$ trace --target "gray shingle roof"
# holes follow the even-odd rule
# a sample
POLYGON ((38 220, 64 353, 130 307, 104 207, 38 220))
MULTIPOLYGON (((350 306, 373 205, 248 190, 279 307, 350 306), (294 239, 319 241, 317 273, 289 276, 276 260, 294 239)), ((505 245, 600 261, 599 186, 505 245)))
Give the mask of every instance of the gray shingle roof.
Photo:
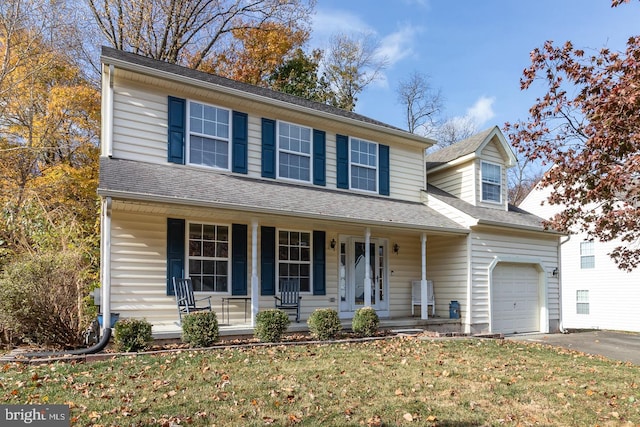
MULTIPOLYGON (((510 204, 508 206, 508 211, 501 210, 472 205, 450 194, 431 185, 427 185, 427 193, 458 210, 478 220, 479 224, 496 225, 512 228, 527 229, 535 231, 545 231, 543 225, 543 219, 539 217, 510 204)), ((556 234, 553 230, 548 232, 556 234)))
POLYGON ((364 195, 312 186, 298 185, 211 171, 179 165, 153 164, 127 160, 120 160, 102 157, 100 161, 100 175, 98 193, 102 195, 133 200, 150 201, 231 209, 251 212, 258 211, 267 213, 378 225, 426 230, 449 231, 464 233, 468 230, 422 203, 404 201, 372 195, 364 195))
MULTIPOLYGON (((409 136, 414 137, 416 136, 404 130, 359 114, 341 109, 325 104, 308 100, 300 97, 233 80, 216 75, 199 71, 123 51, 104 46, 102 46, 102 61, 109 64, 109 58, 145 67, 153 70, 157 70, 236 90, 263 97, 276 100, 311 109, 362 122, 379 126, 397 131, 405 132, 409 136)), ((429 142, 425 138, 425 143, 429 142)))
POLYGON ((426 155, 426 166, 427 170, 431 169, 459 158, 475 152, 481 145, 485 141, 488 136, 496 127, 494 126, 470 137, 426 155))

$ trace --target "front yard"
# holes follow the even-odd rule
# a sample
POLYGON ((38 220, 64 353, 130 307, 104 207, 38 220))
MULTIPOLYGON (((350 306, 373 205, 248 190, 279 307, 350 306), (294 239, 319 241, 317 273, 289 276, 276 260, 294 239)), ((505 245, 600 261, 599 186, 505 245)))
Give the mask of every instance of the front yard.
POLYGON ((176 352, 159 355, 140 355, 90 363, 59 363, 35 366, 16 364, 5 364, 0 380, 0 404, 45 404, 64 403, 71 406, 72 425, 192 425, 196 426, 263 425, 417 425, 450 426, 501 425, 556 425, 577 426, 640 425, 640 367, 541 345, 498 340, 457 339, 439 340, 422 340, 415 338, 395 338, 361 343, 339 343, 328 345, 264 346, 176 352))

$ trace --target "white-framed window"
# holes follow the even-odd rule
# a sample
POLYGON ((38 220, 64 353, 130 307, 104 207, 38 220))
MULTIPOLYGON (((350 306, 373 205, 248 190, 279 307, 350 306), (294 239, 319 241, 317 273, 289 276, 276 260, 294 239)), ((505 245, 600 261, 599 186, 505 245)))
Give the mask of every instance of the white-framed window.
POLYGON ((278 279, 295 279, 299 280, 300 288, 300 292, 311 292, 311 232, 301 231, 278 230, 278 279))
POLYGON ((481 164, 482 201, 486 201, 500 203, 501 201, 501 184, 502 180, 501 165, 490 163, 482 161, 481 164))
POLYGON ((279 121, 277 137, 278 139, 278 177, 283 178, 306 182, 311 182, 312 172, 311 149, 312 151, 312 129, 294 124, 279 121))
POLYGON ((378 191, 378 144, 368 141, 352 137, 350 140, 350 188, 355 189, 376 192, 378 191))
POLYGON ((576 314, 589 314, 589 290, 576 290, 576 314))
POLYGON ((595 268, 595 264, 594 241, 592 240, 586 240, 580 243, 580 253, 581 269, 590 269, 595 268))
POLYGON ((230 237, 229 226, 223 225, 196 223, 188 223, 188 249, 187 253, 188 275, 192 280, 194 291, 228 293, 230 289, 229 248, 230 237))
POLYGON ((231 147, 230 141, 231 127, 231 114, 230 110, 194 101, 188 101, 188 163, 227 170, 230 168, 229 163, 231 147))

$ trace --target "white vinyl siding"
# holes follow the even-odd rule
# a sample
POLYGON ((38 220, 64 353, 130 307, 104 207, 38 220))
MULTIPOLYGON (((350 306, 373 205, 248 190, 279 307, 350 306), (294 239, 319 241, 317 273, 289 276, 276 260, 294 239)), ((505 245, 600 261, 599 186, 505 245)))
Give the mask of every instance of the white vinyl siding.
MULTIPOLYGON (((490 275, 489 267, 496 259, 500 259, 528 264, 538 261, 545 272, 551 272, 557 264, 557 239, 551 235, 547 239, 521 233, 498 233, 487 231, 473 232, 471 236, 471 254, 472 258, 471 269, 472 295, 473 306, 471 316, 471 322, 472 332, 489 332, 490 314, 490 275)), ((559 286, 558 279, 550 274, 541 273, 545 275, 547 300, 546 305, 550 330, 557 328, 559 321, 559 286)))
POLYGON ((428 183, 465 201, 473 205, 477 205, 476 194, 474 190, 475 175, 476 167, 474 161, 469 162, 449 169, 445 171, 431 174, 427 177, 428 183))
POLYGON ((122 86, 118 84, 114 87, 113 126, 113 157, 155 163, 167 162, 167 94, 161 94, 133 85, 122 86))

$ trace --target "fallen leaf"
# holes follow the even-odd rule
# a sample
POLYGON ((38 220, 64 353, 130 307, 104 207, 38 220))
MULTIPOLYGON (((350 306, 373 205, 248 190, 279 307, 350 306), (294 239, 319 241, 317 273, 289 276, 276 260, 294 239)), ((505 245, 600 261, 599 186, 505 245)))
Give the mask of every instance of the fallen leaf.
POLYGON ((437 420, 437 417, 433 415, 429 415, 426 419, 427 421, 432 422, 437 420))
POLYGON ((409 413, 405 413, 403 416, 404 419, 409 422, 413 422, 413 416, 409 413))
POLYGON ((396 389, 395 394, 397 396, 402 396, 403 394, 402 390, 400 389, 396 389))

